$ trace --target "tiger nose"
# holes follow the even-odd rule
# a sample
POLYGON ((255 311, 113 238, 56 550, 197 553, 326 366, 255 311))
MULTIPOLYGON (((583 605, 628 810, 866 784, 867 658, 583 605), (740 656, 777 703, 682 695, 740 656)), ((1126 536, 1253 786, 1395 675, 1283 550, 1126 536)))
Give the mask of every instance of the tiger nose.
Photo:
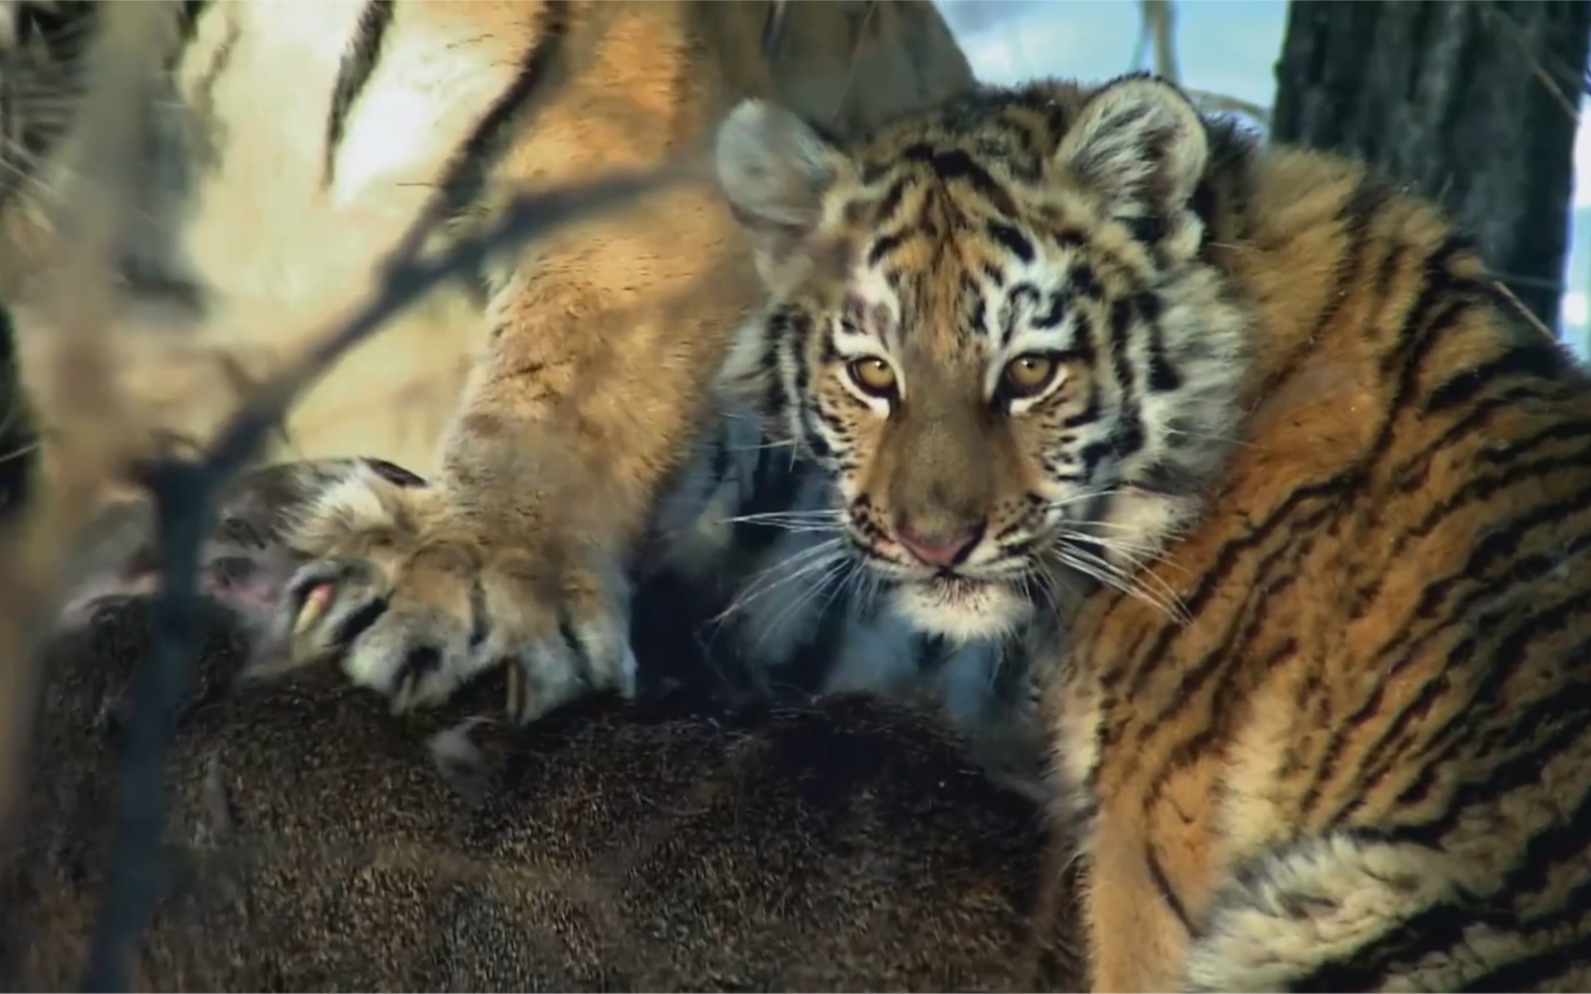
POLYGON ((897 518, 895 531, 898 542, 915 557, 926 565, 938 567, 952 567, 964 561, 981 538, 985 528, 984 520, 953 522, 942 528, 922 528, 906 517, 897 518))

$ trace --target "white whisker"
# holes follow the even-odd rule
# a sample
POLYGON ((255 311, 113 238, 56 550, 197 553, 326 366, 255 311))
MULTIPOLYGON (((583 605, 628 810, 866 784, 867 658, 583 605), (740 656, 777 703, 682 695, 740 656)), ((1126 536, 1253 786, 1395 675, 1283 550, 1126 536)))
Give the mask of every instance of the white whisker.
POLYGON ((738 595, 711 621, 720 623, 772 593, 816 572, 824 570, 836 560, 847 556, 842 544, 844 537, 835 537, 806 548, 752 576, 738 595))
POLYGON ((1210 440, 1248 448, 1255 448, 1254 443, 1241 438, 1216 434, 1207 432, 1197 432, 1168 428, 1161 429, 1163 434, 1210 440))
POLYGON ((1134 597, 1178 622, 1187 623, 1191 618, 1178 595, 1163 579, 1149 572, 1130 573, 1092 553, 1078 547, 1060 546, 1055 549, 1055 554, 1062 563, 1115 589, 1134 597))
MULTIPOLYGON (((818 578, 799 593, 797 597, 764 626, 761 635, 751 647, 753 652, 760 648, 774 631, 779 629, 786 618, 801 611, 816 597, 850 566, 849 557, 842 557, 838 561, 828 560, 828 567, 818 578)), ((829 601, 827 598, 819 609, 819 616, 827 607, 829 601)))
POLYGON ((804 524, 823 523, 836 524, 841 520, 842 514, 839 510, 819 509, 807 511, 792 510, 763 512, 732 516, 721 519, 724 523, 789 523, 804 524))

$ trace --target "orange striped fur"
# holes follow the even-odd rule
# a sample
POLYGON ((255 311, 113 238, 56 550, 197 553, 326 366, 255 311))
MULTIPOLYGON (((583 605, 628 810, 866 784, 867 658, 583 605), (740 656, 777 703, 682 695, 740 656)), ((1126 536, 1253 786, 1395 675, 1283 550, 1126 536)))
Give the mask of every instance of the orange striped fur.
POLYGON ((1525 319, 1442 211, 1340 158, 1260 145, 1228 124, 1204 119, 1173 85, 1130 76, 1096 88, 1055 81, 964 96, 843 145, 768 103, 743 103, 719 133, 721 182, 756 243, 770 303, 744 330, 723 380, 832 475, 853 547, 904 611, 951 639, 1018 629, 1046 648, 1044 707, 1066 819, 1081 828, 1087 927, 1095 990, 1585 989, 1591 982, 1591 452, 1591 392, 1584 373, 1525 319))

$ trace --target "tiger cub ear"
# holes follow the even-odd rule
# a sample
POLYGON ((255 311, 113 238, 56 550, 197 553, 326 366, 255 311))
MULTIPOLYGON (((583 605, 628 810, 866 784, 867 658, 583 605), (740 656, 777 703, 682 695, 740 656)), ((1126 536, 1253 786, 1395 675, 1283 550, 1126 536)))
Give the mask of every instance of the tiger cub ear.
POLYGON ((1128 218, 1179 212, 1186 206, 1205 171, 1208 155, 1208 139, 1202 118, 1186 95, 1177 87, 1161 79, 1140 75, 1123 77, 1101 86, 1086 102, 1058 146, 1053 161, 1106 198, 1115 217, 1128 218))
POLYGON ((821 223, 823 194, 852 168, 847 156, 794 114, 767 101, 748 99, 736 106, 718 129, 715 158, 719 183, 736 216, 753 240, 759 270, 769 286, 777 288, 782 271, 821 223))

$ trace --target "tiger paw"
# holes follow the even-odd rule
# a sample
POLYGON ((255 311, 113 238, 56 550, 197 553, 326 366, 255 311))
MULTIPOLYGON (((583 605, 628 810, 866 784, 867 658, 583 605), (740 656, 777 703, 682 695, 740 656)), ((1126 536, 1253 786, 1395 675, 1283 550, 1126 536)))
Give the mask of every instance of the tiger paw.
MULTIPOLYGON (((335 659, 352 682, 384 694, 396 712, 442 703, 473 676, 498 665, 508 666, 509 715, 524 723, 588 693, 609 690, 633 697, 637 665, 628 640, 628 592, 618 569, 588 568, 549 570, 544 565, 562 558, 483 553, 494 544, 483 539, 420 544, 410 555, 361 557, 335 554, 308 562, 289 580, 277 631, 295 663, 335 659)), ((351 535, 347 547, 370 544, 351 535)))

